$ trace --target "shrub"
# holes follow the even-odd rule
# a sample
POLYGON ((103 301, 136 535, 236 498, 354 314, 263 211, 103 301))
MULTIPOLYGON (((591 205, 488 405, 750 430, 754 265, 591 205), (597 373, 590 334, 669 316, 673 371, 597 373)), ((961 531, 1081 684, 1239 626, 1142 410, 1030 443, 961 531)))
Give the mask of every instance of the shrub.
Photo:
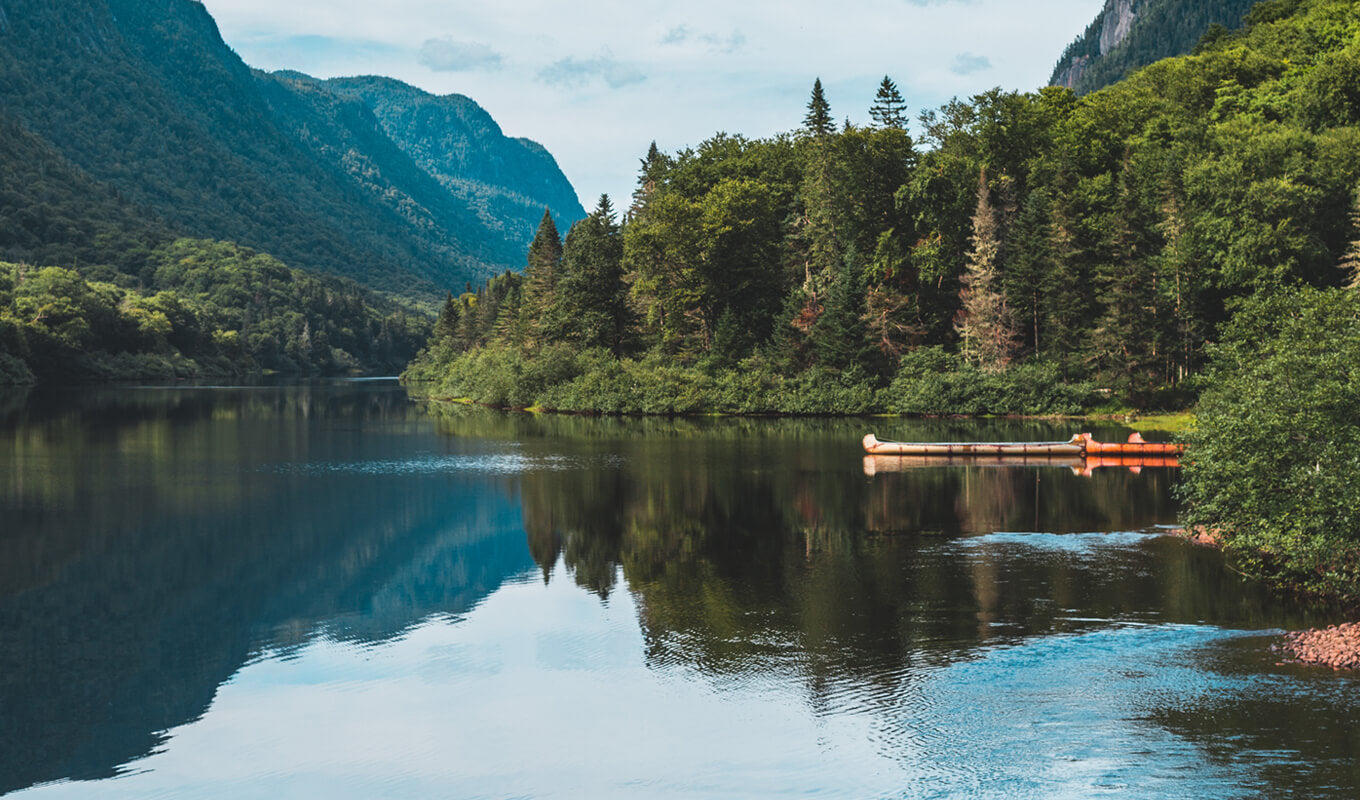
POLYGON ((1207 526, 1221 533, 1227 547, 1250 571, 1302 590, 1360 599, 1360 300, 1348 290, 1295 289, 1249 301, 1235 318, 1222 345, 1212 350, 1209 380, 1199 405, 1197 427, 1190 435, 1181 495, 1187 505, 1186 524, 1207 526))

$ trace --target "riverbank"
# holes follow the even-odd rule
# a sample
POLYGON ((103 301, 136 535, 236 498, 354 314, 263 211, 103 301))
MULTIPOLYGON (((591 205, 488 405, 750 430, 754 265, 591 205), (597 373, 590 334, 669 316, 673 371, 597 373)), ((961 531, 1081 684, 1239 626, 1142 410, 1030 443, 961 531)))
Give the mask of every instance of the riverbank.
MULTIPOLYGON (((647 415, 776 415, 859 416, 879 414, 922 416, 1000 416, 1159 420, 1163 417, 1144 417, 1142 411, 1119 407, 1088 381, 1068 379, 1055 363, 1027 362, 998 373, 989 373, 954 360, 930 360, 931 352, 905 366, 890 382, 857 369, 835 370, 815 366, 793 372, 757 355, 736 363, 681 364, 659 352, 621 359, 603 349, 550 345, 530 355, 509 347, 487 346, 456 354, 442 348, 425 352, 407 367, 403 381, 434 397, 464 399, 493 408, 534 409, 567 413, 647 415)), ((1187 418, 1183 413, 1168 418, 1183 426, 1187 418)), ((1155 422, 1141 429, 1159 428, 1155 422)))
MULTIPOLYGON (((1355 670, 1360 668, 1360 622, 1347 622, 1325 627, 1285 632, 1282 641, 1271 646, 1272 651, 1283 654, 1288 662, 1306 665, 1355 670)), ((1200 526, 1189 529, 1180 529, 1176 534, 1197 545, 1222 550, 1226 541, 1220 532, 1200 526)))

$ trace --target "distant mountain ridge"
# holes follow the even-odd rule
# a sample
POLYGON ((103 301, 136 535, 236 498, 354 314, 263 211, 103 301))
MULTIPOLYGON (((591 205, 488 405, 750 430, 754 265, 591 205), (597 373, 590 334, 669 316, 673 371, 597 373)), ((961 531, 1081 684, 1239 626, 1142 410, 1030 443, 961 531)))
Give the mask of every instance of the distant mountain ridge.
POLYGON ((66 0, 58 7, 43 0, 0 0, 0 107, 74 166, 172 229, 195 236, 234 241, 269 252, 292 266, 346 276, 385 292, 431 299, 497 272, 522 267, 527 246, 546 206, 566 225, 585 215, 573 190, 548 152, 534 143, 508 137, 467 97, 437 98, 389 79, 345 79, 334 85, 296 74, 253 72, 223 41, 209 12, 195 0, 66 0), (434 114, 422 130, 394 138, 392 117, 408 107, 455 106, 459 113, 434 114), (435 128, 440 121, 481 120, 444 133, 435 128))
POLYGON ((1114 84, 1131 71, 1167 57, 1190 53, 1213 24, 1233 31, 1243 26, 1242 18, 1258 0, 1106 0, 1104 7, 1082 35, 1065 49, 1048 83, 1073 89, 1080 95, 1114 84))
POLYGON ((451 193, 463 199, 489 229, 500 230, 521 243, 521 252, 526 252, 544 206, 553 209, 563 230, 585 214, 573 189, 544 146, 527 138, 507 138, 489 113, 468 97, 456 94, 436 96, 391 78, 366 76, 330 79, 319 84, 329 91, 361 102, 374 114, 386 134, 412 159, 451 193), (513 230, 506 224, 512 220, 516 226, 513 230), (532 217, 530 226, 521 224, 532 217))

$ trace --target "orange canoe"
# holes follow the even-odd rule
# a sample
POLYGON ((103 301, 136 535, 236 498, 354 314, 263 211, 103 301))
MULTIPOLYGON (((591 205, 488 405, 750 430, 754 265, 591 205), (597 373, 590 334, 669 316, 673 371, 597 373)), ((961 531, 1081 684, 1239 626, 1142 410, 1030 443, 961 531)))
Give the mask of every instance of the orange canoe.
POLYGON ((1084 452, 1089 455, 1129 455, 1136 456, 1159 455, 1178 455, 1184 451, 1184 445, 1173 443, 1157 443, 1145 441, 1139 433, 1135 432, 1129 436, 1127 442, 1121 443, 1103 443, 1097 441, 1088 433, 1079 434, 1085 443, 1084 452))

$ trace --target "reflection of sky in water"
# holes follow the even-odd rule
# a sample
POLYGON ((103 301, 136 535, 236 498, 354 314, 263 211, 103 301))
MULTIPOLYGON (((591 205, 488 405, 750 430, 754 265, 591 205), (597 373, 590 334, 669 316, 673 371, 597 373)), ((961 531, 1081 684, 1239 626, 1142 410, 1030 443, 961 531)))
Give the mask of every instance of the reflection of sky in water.
POLYGON ((365 648, 321 639, 283 657, 249 663, 221 688, 204 718, 171 731, 167 744, 116 781, 53 784, 21 793, 26 798, 236 798, 768 796, 863 797, 1082 797, 1133 792, 1140 797, 1237 797, 1250 782, 1248 765, 1210 765, 1197 747, 1146 720, 1158 709, 1202 705, 1250 691, 1250 678, 1223 677, 1196 663, 1196 653, 1243 635, 1206 626, 1124 624, 1084 634, 1048 636, 982 651, 969 660, 882 675, 894 688, 857 683, 828 687, 829 704, 809 705, 806 678, 795 664, 772 662, 719 679, 701 678, 682 661, 649 666, 633 597, 621 591, 604 602, 563 579, 560 562, 551 586, 527 575, 503 587, 465 616, 428 621, 386 645, 365 648))
POLYGON ((518 453, 488 453, 463 455, 422 455, 408 459, 293 463, 272 466, 270 470, 276 473, 319 476, 352 475, 381 476, 405 476, 450 473, 514 474, 537 471, 554 471, 619 468, 626 463, 620 456, 604 456, 589 458, 565 456, 529 456, 518 453))
POLYGON ((214 797, 620 797, 674 793, 736 797, 795 792, 820 783, 842 796, 878 796, 898 786, 892 761, 865 746, 870 726, 864 718, 813 719, 799 701, 798 685, 761 678, 729 691, 646 667, 636 608, 627 593, 617 593, 606 603, 561 579, 548 586, 530 582, 503 587, 461 623, 429 622, 387 646, 371 650, 317 641, 286 660, 272 659, 247 666, 221 688, 205 718, 173 731, 163 751, 130 766, 135 774, 98 784, 56 784, 29 791, 24 797, 179 798, 214 797))
POLYGON ((997 532, 990 534, 963 538, 956 540, 957 545, 964 548, 1028 548, 1038 551, 1079 555, 1090 555, 1101 549, 1126 549, 1135 547, 1164 533, 1131 532, 1067 533, 1061 534, 1034 532, 997 532))
POLYGON ((915 762, 937 786, 908 794, 914 797, 1017 797, 1078 798, 1097 796, 1178 797, 1239 797, 1250 778, 1248 770, 1209 763, 1199 748, 1144 720, 1155 709, 1202 703, 1214 697, 1233 696, 1249 691, 1250 681, 1218 675, 1195 663, 1196 651, 1246 634, 1204 626, 1124 625, 1076 635, 1054 635, 988 651, 980 658, 930 672, 908 689, 899 734, 922 752, 915 762))

